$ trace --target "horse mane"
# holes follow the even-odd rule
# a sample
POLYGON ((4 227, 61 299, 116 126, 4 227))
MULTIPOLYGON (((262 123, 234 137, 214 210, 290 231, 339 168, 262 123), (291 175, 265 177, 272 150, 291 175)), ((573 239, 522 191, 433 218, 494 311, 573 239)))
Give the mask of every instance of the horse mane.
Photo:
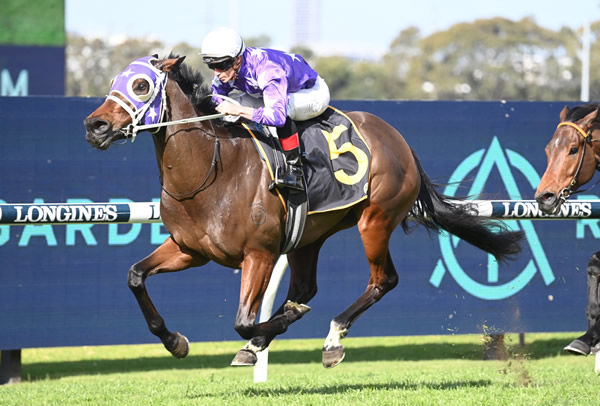
MULTIPOLYGON (((169 78, 176 81, 181 89, 195 107, 196 111, 206 114, 212 114, 216 113, 214 105, 212 101, 212 90, 210 86, 205 84, 201 72, 193 69, 185 63, 182 63, 176 68, 169 72, 169 78)), ((168 59, 180 57, 180 56, 170 52, 168 59)))
MULTIPOLYGON (((596 103, 587 103, 589 104, 580 105, 573 108, 569 110, 565 119, 567 121, 575 122, 581 119, 587 115, 600 107, 600 105, 596 103)), ((596 122, 600 122, 600 116, 594 121, 596 122)))

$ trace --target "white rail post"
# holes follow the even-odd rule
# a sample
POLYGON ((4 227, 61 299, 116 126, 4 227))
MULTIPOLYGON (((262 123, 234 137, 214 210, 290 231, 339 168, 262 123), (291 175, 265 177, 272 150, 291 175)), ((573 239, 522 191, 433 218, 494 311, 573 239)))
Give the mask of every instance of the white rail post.
MULTIPOLYGON (((263 297, 263 298, 259 320, 260 323, 268 321, 270 319, 272 312, 273 304, 276 297, 279 285, 288 265, 287 256, 282 254, 279 258, 275 266, 268 286, 263 297)), ((264 350, 257 353, 257 361, 254 367, 254 381, 255 383, 267 381, 268 369, 268 347, 264 350)))

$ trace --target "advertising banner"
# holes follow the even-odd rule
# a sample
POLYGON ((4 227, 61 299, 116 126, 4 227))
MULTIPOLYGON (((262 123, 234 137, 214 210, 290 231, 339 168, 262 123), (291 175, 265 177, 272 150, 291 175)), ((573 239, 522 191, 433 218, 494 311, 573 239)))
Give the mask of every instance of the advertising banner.
MULTIPOLYGON (((370 309, 351 327, 350 336, 560 331, 585 331, 586 263, 596 249, 600 231, 597 220, 527 220, 528 205, 515 206, 512 220, 505 221, 510 228, 526 233, 523 252, 512 261, 498 265, 490 256, 449 235, 431 235, 419 227, 406 236, 399 227, 391 238, 390 252, 400 279, 397 287, 370 309)), ((145 343, 159 342, 150 332, 126 281, 129 267, 146 256, 169 236, 162 223, 143 224, 60 224, 0 226, 0 324, 0 348, 78 345, 145 343)), ((344 111, 359 110, 375 113, 400 131, 418 156, 429 177, 449 196, 469 196, 486 200, 508 199, 531 200, 546 163, 544 148, 554 132, 563 102, 484 102, 334 101, 332 105, 344 111)), ((95 151, 84 139, 83 119, 101 103, 100 99, 34 97, 26 98, 0 98, 1 161, 0 203, 73 203, 77 208, 89 203, 158 202, 160 183, 151 134, 142 132, 133 144, 113 145, 106 151, 95 151)), ((182 272, 152 276, 146 282, 150 294, 169 329, 183 332, 192 341, 240 339, 233 327, 239 299, 240 271, 211 263, 182 272)), ((362 294, 369 280, 369 269, 357 229, 353 228, 331 236, 320 252, 317 295, 309 304, 313 310, 290 328, 283 338, 326 337, 330 321, 362 294)), ((42 208, 13 212, 14 219, 42 218, 42 208)), ((289 279, 284 275, 275 308, 284 299, 289 279)), ((576 196, 584 201, 598 199, 594 189, 576 196)), ((53 216, 68 215, 55 209, 53 216)), ((113 209, 101 211, 110 217, 113 209)))
POLYGON ((56 95, 61 96, 65 94, 65 46, 33 46, 11 45, 0 45, 0 96, 56 95))

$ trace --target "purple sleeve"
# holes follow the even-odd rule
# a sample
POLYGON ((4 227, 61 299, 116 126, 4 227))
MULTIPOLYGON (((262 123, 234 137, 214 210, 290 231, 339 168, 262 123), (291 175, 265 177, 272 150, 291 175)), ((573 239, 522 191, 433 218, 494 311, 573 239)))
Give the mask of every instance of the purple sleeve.
POLYGON ((269 62, 260 67, 257 73, 259 86, 262 90, 263 94, 264 107, 255 108, 253 115, 252 120, 261 124, 278 127, 282 127, 285 123, 287 115, 287 105, 288 97, 287 93, 288 87, 288 82, 285 70, 280 66, 272 62, 269 62))

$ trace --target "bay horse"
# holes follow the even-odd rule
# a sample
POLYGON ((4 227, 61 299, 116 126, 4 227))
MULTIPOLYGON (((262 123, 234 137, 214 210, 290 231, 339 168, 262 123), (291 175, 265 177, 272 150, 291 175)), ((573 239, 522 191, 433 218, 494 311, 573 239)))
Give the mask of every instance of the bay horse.
MULTIPOLYGON (((543 212, 549 214, 558 213, 563 203, 583 185, 592 179, 596 170, 600 170, 600 120, 598 116, 600 105, 593 103, 589 103, 571 108, 565 106, 559 114, 559 123, 551 139, 545 148, 547 159, 547 167, 542 177, 535 193, 535 199, 543 212)), ((563 349, 578 355, 587 355, 591 352, 600 350, 600 252, 596 252, 590 259, 587 266, 588 280, 588 294, 586 314, 588 325, 586 333, 569 344, 563 349)))
POLYGON ((347 112, 364 137, 372 152, 368 197, 356 204, 342 209, 309 215, 299 245, 288 254, 290 281, 286 300, 267 322, 257 323, 257 315, 274 266, 280 254, 285 228, 286 210, 277 194, 269 190, 270 175, 246 130, 240 125, 217 126, 212 120, 191 123, 178 120, 214 113, 210 90, 202 84, 201 75, 182 63, 184 58, 171 55, 166 58, 148 57, 135 61, 118 76, 127 76, 126 89, 117 91, 114 86, 106 100, 84 120, 87 142, 104 151, 111 143, 134 136, 133 127, 141 122, 144 109, 158 98, 162 99, 163 120, 171 124, 156 128, 153 137, 161 184, 160 214, 170 237, 152 253, 132 266, 128 273, 128 285, 135 296, 150 329, 175 357, 186 357, 190 345, 182 333, 169 331, 150 298, 144 280, 151 275, 201 266, 210 261, 232 268, 241 268, 240 298, 234 328, 240 336, 249 341, 234 357, 231 365, 253 365, 257 358, 256 354, 310 309, 306 304, 317 292, 317 261, 319 252, 326 239, 341 230, 357 225, 370 269, 370 276, 365 292, 342 313, 333 319, 323 347, 323 363, 326 368, 337 365, 345 357, 341 340, 357 318, 395 286, 399 280, 388 247, 391 234, 399 224, 408 232, 407 216, 431 230, 445 230, 504 261, 519 253, 523 233, 508 230, 503 223, 478 217, 466 206, 452 201, 437 192, 411 149, 400 133, 377 116, 364 112, 347 112), (149 65, 147 73, 134 75, 131 68, 135 63, 149 65), (261 221, 256 221, 256 208, 262 212, 261 221))

